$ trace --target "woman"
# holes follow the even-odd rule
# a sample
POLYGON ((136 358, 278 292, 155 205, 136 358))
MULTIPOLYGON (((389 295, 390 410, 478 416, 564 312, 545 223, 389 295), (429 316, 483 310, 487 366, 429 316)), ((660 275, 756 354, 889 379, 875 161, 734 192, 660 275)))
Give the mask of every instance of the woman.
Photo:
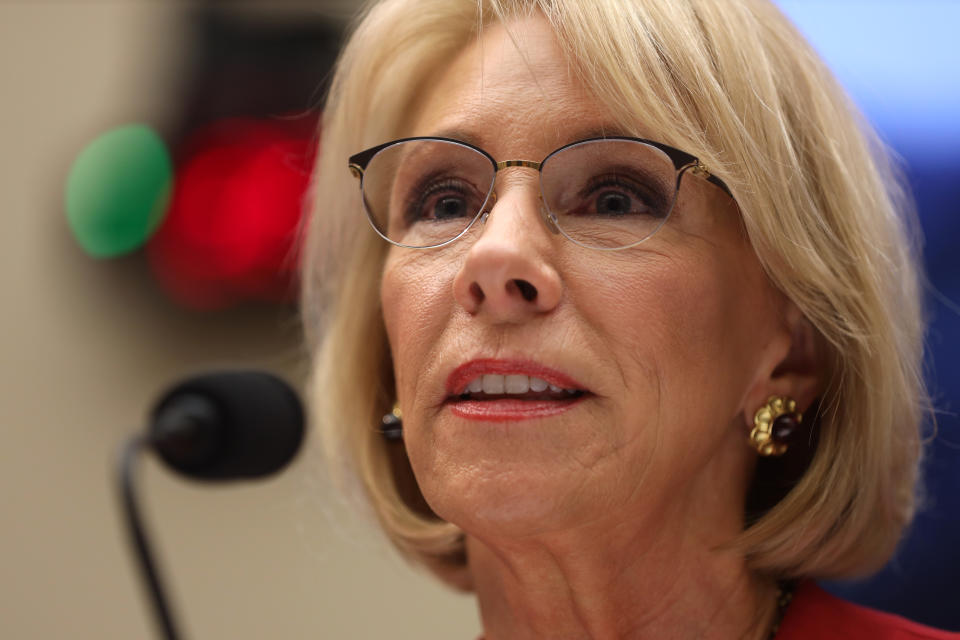
POLYGON ((317 344, 315 367, 316 416, 332 458, 357 475, 385 531, 401 551, 456 587, 477 591, 486 638, 641 638, 956 637, 836 601, 801 579, 862 574, 883 565, 912 516, 922 414, 927 402, 920 371, 922 333, 916 252, 892 170, 821 63, 775 7, 761 0, 388 0, 369 9, 343 53, 324 115, 324 139, 305 259, 305 318, 317 344))

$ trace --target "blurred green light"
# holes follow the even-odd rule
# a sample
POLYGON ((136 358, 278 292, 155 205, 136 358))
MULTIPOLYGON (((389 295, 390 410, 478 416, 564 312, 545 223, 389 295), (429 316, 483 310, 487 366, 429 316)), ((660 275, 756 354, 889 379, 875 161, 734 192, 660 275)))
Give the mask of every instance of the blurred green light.
POLYGON ((79 244, 91 256, 100 258, 118 256, 135 250, 144 244, 162 220, 168 207, 172 183, 172 164, 168 150, 159 135, 147 125, 133 124, 119 127, 99 136, 80 153, 72 165, 67 182, 65 200, 68 222, 79 244))

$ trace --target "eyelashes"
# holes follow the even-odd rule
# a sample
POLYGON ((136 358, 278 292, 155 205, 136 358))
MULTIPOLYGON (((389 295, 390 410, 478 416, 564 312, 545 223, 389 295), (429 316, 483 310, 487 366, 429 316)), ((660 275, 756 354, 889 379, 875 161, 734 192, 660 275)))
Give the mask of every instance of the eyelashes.
POLYGON ((444 178, 429 176, 423 180, 409 193, 403 211, 404 225, 409 226, 423 220, 441 220, 468 217, 476 213, 479 209, 477 191, 471 183, 461 178, 448 177, 444 178), (475 204, 477 211, 472 210, 475 204))

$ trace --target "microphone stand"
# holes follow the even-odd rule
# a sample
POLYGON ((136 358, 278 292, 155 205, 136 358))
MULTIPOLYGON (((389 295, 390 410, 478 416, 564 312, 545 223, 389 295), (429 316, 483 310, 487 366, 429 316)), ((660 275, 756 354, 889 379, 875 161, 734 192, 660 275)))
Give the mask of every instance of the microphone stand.
POLYGON ((279 471, 297 454, 304 437, 304 418, 302 406, 295 392, 280 378, 263 372, 249 371, 225 371, 205 374, 181 382, 167 392, 152 411, 149 427, 145 433, 132 436, 126 443, 117 461, 120 501, 130 542, 140 568, 140 575, 147 589, 160 636, 163 640, 178 640, 179 636, 138 507, 135 477, 135 467, 140 450, 151 448, 168 467, 181 474, 199 480, 234 480, 259 478, 279 471))
POLYGON ((173 614, 167 600, 160 575, 152 554, 146 531, 142 521, 136 497, 135 468, 139 452, 149 444, 149 437, 138 434, 131 437, 122 450, 119 458, 118 477, 120 483, 121 501, 131 544, 139 562, 141 576, 148 589, 155 619, 162 633, 161 637, 167 640, 177 640, 181 637, 177 632, 173 614))

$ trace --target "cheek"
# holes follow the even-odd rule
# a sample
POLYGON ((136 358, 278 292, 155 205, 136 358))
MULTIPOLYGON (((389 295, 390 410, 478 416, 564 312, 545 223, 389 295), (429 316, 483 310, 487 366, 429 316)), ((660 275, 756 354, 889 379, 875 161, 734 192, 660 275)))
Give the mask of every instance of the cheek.
POLYGON ((596 281, 579 292, 586 321, 608 341, 608 350, 620 368, 628 420, 640 419, 630 416, 630 408, 656 412, 644 418, 674 429, 686 424, 690 428, 735 416, 751 376, 748 342, 758 329, 754 321, 761 313, 756 293, 766 286, 757 269, 748 268, 740 254, 693 244, 689 251, 667 253, 645 252, 631 256, 628 264, 616 266, 613 272, 621 274, 618 278, 596 281))
POLYGON ((452 267, 444 265, 428 252, 391 250, 384 268, 380 292, 383 315, 393 360, 398 394, 403 408, 409 407, 416 380, 422 377, 424 369, 432 362, 431 351, 439 343, 438 338, 448 324, 452 298, 452 267))
POLYGON ((605 271, 619 274, 614 278, 597 279, 595 275, 585 280, 589 285, 574 293, 575 303, 595 332, 606 337, 612 358, 621 363, 623 382, 628 393, 633 385, 646 386, 651 380, 636 380, 638 372, 657 381, 679 369, 695 354, 703 354, 702 346, 716 344, 716 334, 711 331, 723 316, 724 296, 718 296, 718 287, 711 269, 696 256, 681 256, 644 251, 629 255, 629 264, 609 266, 605 271))

